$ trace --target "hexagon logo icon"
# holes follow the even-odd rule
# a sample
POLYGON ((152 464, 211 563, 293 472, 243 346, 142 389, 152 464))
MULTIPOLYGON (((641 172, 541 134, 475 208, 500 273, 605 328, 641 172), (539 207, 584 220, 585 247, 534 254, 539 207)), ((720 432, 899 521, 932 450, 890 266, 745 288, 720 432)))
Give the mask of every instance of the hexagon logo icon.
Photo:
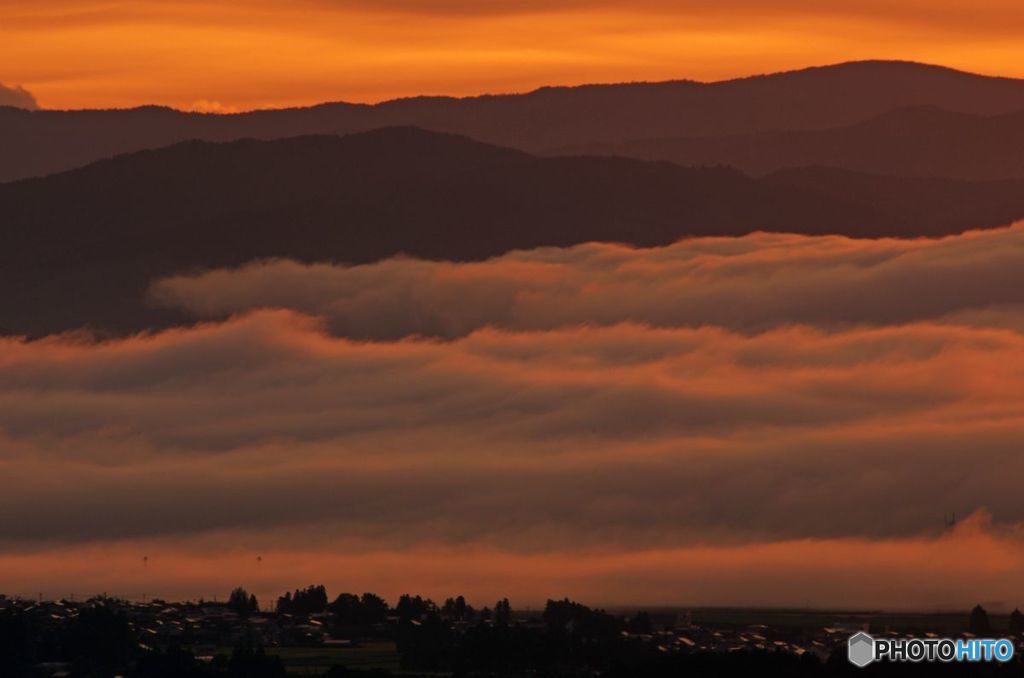
POLYGON ((873 637, 862 631, 855 634, 848 639, 848 658, 851 663, 858 667, 864 667, 871 663, 874 659, 874 641, 873 637))

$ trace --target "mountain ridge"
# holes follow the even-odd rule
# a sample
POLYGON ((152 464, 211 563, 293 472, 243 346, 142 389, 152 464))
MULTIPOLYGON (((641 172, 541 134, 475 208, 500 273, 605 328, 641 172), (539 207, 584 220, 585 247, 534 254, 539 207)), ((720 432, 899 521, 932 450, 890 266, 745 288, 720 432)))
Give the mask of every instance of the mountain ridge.
POLYGON ((308 108, 268 110, 231 114, 200 114, 152 107, 98 111, 0 110, 0 182, 50 174, 133 151, 164 146, 189 139, 227 141, 243 138, 271 139, 312 134, 348 134, 397 125, 411 125, 434 131, 465 135, 484 142, 538 153, 580 144, 619 143, 639 138, 724 135, 787 129, 823 129, 850 124, 905 106, 928 104, 956 111, 990 115, 1024 109, 1024 80, 977 75, 936 66, 904 62, 865 61, 708 83, 685 81, 544 88, 525 94, 488 95, 461 99, 440 97, 399 99, 375 104, 327 103, 308 108))
POLYGON ((200 116, 227 118, 255 113, 307 110, 335 106, 365 107, 371 108, 416 101, 469 101, 483 99, 524 97, 562 91, 620 88, 655 88, 688 85, 707 87, 717 87, 774 78, 795 77, 825 72, 852 69, 904 67, 914 70, 930 71, 956 76, 1014 83, 1024 83, 1024 78, 979 73, 938 64, 898 59, 860 59, 768 72, 757 73, 718 80, 699 80, 688 78, 673 78, 662 80, 636 80, 544 85, 519 92, 488 92, 466 95, 424 94, 393 97, 374 102, 358 102, 341 99, 324 101, 306 105, 258 108, 235 111, 194 111, 163 104, 144 104, 135 106, 79 109, 42 108, 26 112, 100 112, 161 110, 200 116))
POLYGON ((192 141, 115 158, 56 175, 0 184, 0 287, 0 328, 33 336, 90 326, 100 331, 131 332, 185 321, 168 311, 145 307, 145 291, 155 278, 275 257, 357 264, 403 254, 426 259, 479 260, 514 250, 602 241, 656 247, 688 236, 744 234, 759 230, 875 237, 941 236, 969 229, 1000 226, 1024 217, 1024 181, 972 182, 911 180, 814 169, 756 179, 728 167, 697 168, 617 157, 540 157, 458 136, 399 126, 346 136, 309 136, 270 141, 245 140, 222 143, 192 141))
POLYGON ((822 165, 872 173, 882 173, 914 177, 941 177, 971 180, 986 180, 1024 177, 1024 111, 1004 113, 988 116, 949 111, 933 106, 916 106, 894 110, 851 125, 821 130, 787 130, 724 136, 640 139, 624 143, 568 147, 554 153, 565 153, 620 156, 651 160, 663 160, 685 165, 725 163, 755 175, 764 175, 783 168, 822 165))

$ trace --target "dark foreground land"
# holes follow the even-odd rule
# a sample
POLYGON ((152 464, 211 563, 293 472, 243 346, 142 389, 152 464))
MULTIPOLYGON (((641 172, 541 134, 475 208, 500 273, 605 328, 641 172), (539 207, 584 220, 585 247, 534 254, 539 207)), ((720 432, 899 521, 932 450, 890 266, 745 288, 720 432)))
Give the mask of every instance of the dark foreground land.
POLYGON ((1008 664, 884 664, 857 670, 845 658, 846 639, 863 628, 878 636, 890 636, 1013 637, 1021 655, 1024 614, 990 618, 980 607, 969 614, 905 614, 795 610, 667 609, 626 613, 600 611, 568 600, 549 600, 543 610, 515 610, 506 599, 478 611, 459 596, 439 605, 418 596, 402 596, 394 607, 374 594, 341 594, 331 601, 321 585, 281 596, 272 610, 261 610, 255 598, 238 588, 226 602, 138 603, 99 597, 84 602, 12 600, 0 597, 0 676, 272 677, 297 676, 596 676, 739 676, 937 675, 1024 676, 1024 664, 1016 657, 1008 664))

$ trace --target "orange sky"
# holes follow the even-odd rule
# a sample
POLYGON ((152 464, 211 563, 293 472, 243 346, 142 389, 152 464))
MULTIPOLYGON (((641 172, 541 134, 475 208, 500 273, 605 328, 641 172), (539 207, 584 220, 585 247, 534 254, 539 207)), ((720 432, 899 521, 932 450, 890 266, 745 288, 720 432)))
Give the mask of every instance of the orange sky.
POLYGON ((415 547, 399 550, 363 550, 354 544, 298 549, 259 549, 259 561, 252 546, 229 534, 203 540, 143 541, 67 547, 40 552, 0 554, 0 573, 8 596, 81 599, 101 592, 132 600, 222 598, 241 583, 268 608, 281 593, 314 582, 326 584, 331 599, 342 592, 374 591, 394 604, 402 593, 414 592, 439 600, 462 593, 477 608, 507 595, 516 606, 541 608, 546 598, 566 596, 598 606, 715 606, 726 602, 757 607, 829 604, 841 609, 962 610, 979 601, 1001 614, 1021 604, 1019 574, 1024 563, 1024 545, 1019 536, 991 529, 986 513, 979 511, 942 536, 874 541, 859 539, 803 540, 723 546, 700 546, 620 552, 571 550, 528 554, 470 547, 440 549, 415 547))
POLYGON ((629 0, 546 0, 308 0, 217 3, 206 0, 0 0, 0 82, 29 88, 45 108, 105 107, 160 103, 184 108, 233 109, 309 104, 327 100, 371 101, 420 93, 466 94, 530 89, 539 85, 678 78, 713 79, 861 58, 900 58, 938 63, 985 73, 1024 76, 1024 4, 1016 0, 989 0, 982 12, 969 0, 781 0, 629 0))

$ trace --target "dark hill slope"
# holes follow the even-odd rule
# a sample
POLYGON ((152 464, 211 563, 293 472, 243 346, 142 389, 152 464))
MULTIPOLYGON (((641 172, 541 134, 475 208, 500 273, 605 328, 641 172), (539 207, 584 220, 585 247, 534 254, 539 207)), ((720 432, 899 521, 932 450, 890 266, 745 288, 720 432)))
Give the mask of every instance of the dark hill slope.
POLYGON ((637 139, 742 134, 784 129, 807 130, 848 125, 901 107, 929 105, 959 112, 989 115, 1024 110, 1024 80, 980 76, 935 66, 903 62, 864 61, 712 83, 685 81, 545 88, 524 94, 462 98, 424 97, 395 100, 373 105, 334 103, 308 108, 221 115, 190 114, 157 107, 110 111, 33 111, 0 108, 0 181, 59 172, 111 156, 193 139, 225 141, 247 138, 269 139, 312 134, 347 134, 387 126, 408 125, 469 136, 478 140, 535 152, 586 144, 617 143, 637 139))
POLYGON ((664 160, 686 165, 728 164, 753 174, 763 174, 782 168, 815 165, 838 167, 856 171, 907 176, 982 179, 1024 177, 1024 112, 987 116, 951 112, 932 107, 915 107, 891 112, 854 125, 824 130, 792 130, 712 137, 694 137, 671 139, 647 139, 617 144, 597 144, 568 148, 565 152, 622 156, 653 160, 664 160))
POLYGON ((152 279, 189 270, 236 265, 261 257, 290 257, 307 261, 367 262, 400 253, 442 259, 481 259, 519 248, 571 245, 587 241, 620 241, 646 246, 668 243, 688 235, 732 235, 758 230, 905 236, 936 235, 1004 224, 1024 215, 1024 183, 919 182, 881 177, 851 176, 849 181, 829 170, 808 170, 800 177, 775 176, 757 181, 729 168, 686 168, 666 163, 595 157, 541 158, 456 137, 403 127, 343 137, 307 137, 273 141, 193 142, 116 158, 63 174, 0 185, 0 286, 0 327, 9 332, 39 334, 86 325, 121 332, 175 321, 171 315, 143 307, 144 292, 152 279))

